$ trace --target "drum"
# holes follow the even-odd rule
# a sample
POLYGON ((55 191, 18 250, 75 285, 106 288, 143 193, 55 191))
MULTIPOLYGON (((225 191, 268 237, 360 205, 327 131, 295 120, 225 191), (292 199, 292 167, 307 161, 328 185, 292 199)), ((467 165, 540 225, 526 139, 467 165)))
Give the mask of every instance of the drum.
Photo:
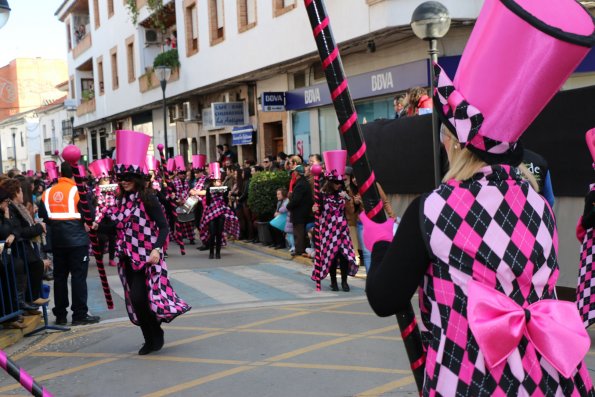
POLYGON ((193 213, 193 210, 199 200, 198 198, 191 196, 189 196, 181 207, 178 207, 177 211, 180 213, 184 213, 186 214, 193 213))

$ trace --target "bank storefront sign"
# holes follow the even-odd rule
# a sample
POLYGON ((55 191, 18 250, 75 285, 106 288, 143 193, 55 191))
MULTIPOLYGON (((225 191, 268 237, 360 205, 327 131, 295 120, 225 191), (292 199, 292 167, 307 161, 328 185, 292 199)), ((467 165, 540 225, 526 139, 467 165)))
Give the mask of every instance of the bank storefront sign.
POLYGON ((285 111, 285 92, 263 92, 261 96, 262 102, 262 108, 264 112, 276 112, 285 111))
MULTIPOLYGON (((353 99, 358 99, 384 95, 406 90, 414 86, 429 86, 429 79, 426 59, 414 62, 349 77, 348 81, 351 95, 353 99)), ((287 92, 286 95, 286 110, 296 110, 324 106, 332 103, 330 92, 327 83, 319 84, 287 92)))

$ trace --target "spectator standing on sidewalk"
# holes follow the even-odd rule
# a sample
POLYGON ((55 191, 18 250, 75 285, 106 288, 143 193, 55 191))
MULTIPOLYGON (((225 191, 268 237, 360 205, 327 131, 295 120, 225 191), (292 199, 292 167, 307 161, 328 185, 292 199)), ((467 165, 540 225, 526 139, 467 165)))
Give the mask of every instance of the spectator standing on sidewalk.
POLYGON ((79 196, 73 177, 72 166, 67 162, 62 162, 61 167, 61 176, 56 184, 45 191, 42 197, 42 204, 39 208, 39 217, 43 219, 51 230, 54 273, 54 305, 53 312, 56 317, 56 324, 65 325, 67 321, 67 309, 69 305, 68 292, 68 278, 71 274, 72 298, 72 325, 80 325, 96 323, 100 320, 99 316, 88 315, 87 296, 87 280, 89 260, 89 247, 90 241, 81 216, 79 196))
POLYGON ((293 187, 293 192, 287 205, 292 220, 295 240, 295 251, 293 255, 299 256, 305 253, 306 243, 306 232, 305 228, 307 223, 311 222, 313 218, 311 210, 313 205, 313 197, 310 185, 304 176, 304 166, 298 165, 292 169, 292 178, 295 178, 295 184, 293 187))

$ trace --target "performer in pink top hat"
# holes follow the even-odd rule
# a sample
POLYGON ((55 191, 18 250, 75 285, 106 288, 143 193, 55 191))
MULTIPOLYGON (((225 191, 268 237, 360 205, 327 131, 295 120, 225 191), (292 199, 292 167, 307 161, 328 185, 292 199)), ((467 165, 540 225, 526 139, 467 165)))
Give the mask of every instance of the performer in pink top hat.
POLYGON ((341 286, 343 291, 348 292, 350 288, 347 281, 348 275, 353 276, 357 273, 358 267, 355 260, 355 253, 350 236, 345 210, 345 206, 349 196, 345 189, 344 180, 347 154, 347 150, 324 151, 323 156, 326 169, 325 182, 318 197, 313 206, 313 212, 318 214, 319 219, 316 223, 318 226, 315 251, 314 268, 311 278, 317 282, 324 279, 330 272, 331 283, 330 287, 332 291, 339 291, 336 275, 338 266, 341 271, 341 286))
MULTIPOLYGON (((197 154, 192 156, 192 170, 193 178, 189 183, 190 189, 188 193, 189 198, 197 201, 192 210, 194 215, 194 227, 200 231, 200 224, 204 210, 204 204, 203 199, 204 197, 199 195, 199 192, 205 190, 205 186, 208 180, 208 176, 205 172, 206 159, 206 155, 202 154, 197 154)), ((202 245, 196 249, 203 250, 208 250, 208 241, 201 241, 202 245)))
POLYGON ((393 239, 391 222, 376 224, 363 215, 365 244, 374 251, 366 288, 369 303, 379 316, 388 316, 400 311, 418 290, 426 358, 423 396, 593 396, 595 392, 584 359, 591 343, 574 303, 557 301, 555 287, 559 272, 557 252, 558 238, 554 214, 545 200, 520 174, 529 174, 519 166, 523 151, 517 141, 587 54, 595 41, 593 17, 576 0, 486 0, 462 57, 453 83, 437 64, 434 107, 443 122, 442 138, 451 166, 441 185, 434 191, 415 200, 407 210, 393 239))
POLYGON ((174 188, 175 192, 178 217, 175 228, 181 239, 188 239, 190 244, 191 245, 195 244, 195 228, 193 216, 187 216, 188 210, 184 207, 189 196, 189 182, 186 176, 186 165, 183 156, 179 155, 174 157, 175 169, 177 173, 173 179, 174 188))
POLYGON ((100 159, 89 164, 89 169, 95 181, 95 187, 94 192, 96 211, 96 221, 99 225, 97 230, 99 247, 98 247, 100 255, 104 254, 107 247, 109 258, 109 266, 115 267, 116 237, 116 226, 110 217, 102 217, 102 215, 113 208, 116 203, 116 196, 117 184, 111 184, 110 176, 113 172, 110 166, 114 163, 106 159, 100 159))
POLYGON ((173 289, 168 278, 167 266, 163 258, 162 248, 168 235, 168 225, 162 208, 157 198, 150 189, 146 189, 146 183, 144 174, 146 154, 151 138, 143 133, 131 131, 116 131, 117 156, 115 170, 120 186, 120 192, 117 199, 116 210, 108 214, 116 224, 117 229, 118 263, 118 272, 124 287, 126 306, 130 319, 134 324, 140 326, 145 342, 139 351, 139 355, 145 355, 161 349, 164 343, 164 333, 159 324, 172 321, 176 317, 190 310, 190 306, 179 297, 173 289))
POLYGON ((53 184, 57 182, 59 175, 58 169, 55 161, 51 160, 49 161, 45 161, 44 163, 44 167, 47 174, 47 179, 48 179, 46 184, 48 187, 53 184))
POLYGON ((226 187, 221 185, 221 171, 219 162, 214 162, 209 164, 209 180, 205 187, 205 190, 198 194, 205 197, 206 207, 200 225, 200 236, 202 241, 208 241, 209 251, 210 249, 209 259, 221 259, 220 251, 224 241, 224 233, 239 238, 239 221, 236 215, 228 206, 228 192, 226 187))

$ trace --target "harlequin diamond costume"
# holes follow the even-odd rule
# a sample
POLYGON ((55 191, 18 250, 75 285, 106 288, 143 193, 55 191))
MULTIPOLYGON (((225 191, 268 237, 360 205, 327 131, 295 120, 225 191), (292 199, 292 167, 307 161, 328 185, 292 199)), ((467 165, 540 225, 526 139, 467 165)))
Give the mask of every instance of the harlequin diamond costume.
POLYGON ((115 224, 110 217, 101 216, 115 207, 117 184, 111 184, 111 175, 113 167, 113 159, 100 159, 89 164, 89 170, 94 179, 95 187, 93 191, 95 199, 96 209, 96 219, 99 225, 97 232, 98 236, 98 248, 101 255, 108 251, 110 266, 116 266, 115 262, 116 242, 116 229, 115 224))
POLYGON ((317 204, 319 208, 318 231, 318 246, 314 261, 314 268, 311 278, 315 281, 323 280, 330 273, 332 291, 338 291, 336 272, 338 265, 341 270, 342 289, 346 292, 350 290, 347 281, 347 275, 353 276, 359 271, 355 259, 355 253, 350 235, 345 211, 346 199, 349 197, 344 188, 343 179, 345 172, 347 151, 343 150, 335 150, 322 153, 327 171, 325 174, 326 184, 319 196, 317 204))
POLYGON ((472 177, 463 180, 453 179, 413 202, 404 215, 393 240, 390 221, 378 226, 363 216, 365 244, 374 248, 366 289, 371 307, 381 316, 391 315, 404 308, 419 286, 420 310, 423 323, 422 338, 427 353, 423 396, 595 396, 589 372, 583 361, 591 343, 574 303, 556 301, 555 285, 559 272, 557 257, 558 238, 553 212, 544 199, 522 178, 516 166, 522 160, 522 150, 516 142, 587 54, 594 41, 594 25, 592 16, 575 0, 486 0, 462 57, 453 83, 437 65, 437 89, 434 95, 434 105, 443 122, 455 136, 447 141, 454 172, 461 163, 478 170, 472 177), (466 149, 476 156, 476 166, 471 164, 466 149))
POLYGON ((173 180, 177 203, 178 205, 176 209, 178 216, 176 224, 176 233, 179 233, 180 238, 189 240, 190 244, 194 244, 195 234, 194 218, 185 216, 187 214, 184 205, 189 196, 189 185, 186 176, 186 165, 183 156, 179 155, 174 158, 178 175, 173 180))
MULTIPOLYGON (((585 199, 584 211, 577 224, 577 238, 581 244, 580 259, 580 264, 577 289, 577 304, 585 327, 588 327, 595 322, 595 282, 594 278, 595 274, 594 262, 595 256, 595 184, 590 184, 589 191, 585 199)), ((591 153, 594 162, 593 166, 595 170, 595 129, 590 129, 586 135, 587 145, 591 153)))
POLYGON ((110 215, 117 225, 117 240, 119 260, 118 270, 124 289, 127 311, 132 322, 141 327, 145 342, 138 354, 146 354, 160 349, 163 345, 163 331, 159 325, 163 322, 170 322, 176 317, 190 310, 190 306, 175 294, 168 277, 167 266, 160 251, 167 238, 168 226, 162 209, 155 195, 148 191, 138 189, 136 184, 145 185, 143 172, 146 153, 151 137, 141 133, 132 131, 116 131, 117 157, 114 172, 121 182, 122 195, 118 199, 115 212, 110 215), (156 255, 158 259, 156 263, 152 263, 151 255, 156 255), (130 183, 134 183, 132 190, 125 190, 130 183))
POLYGON ((176 211, 178 206, 178 198, 176 192, 175 181, 176 167, 177 169, 176 163, 174 158, 168 158, 166 166, 166 173, 165 178, 166 184, 166 213, 170 227, 170 238, 179 245, 181 255, 185 255, 185 245, 180 230, 178 222, 178 215, 176 211))
POLYGON ((220 253, 221 247, 224 243, 224 236, 229 235, 239 238, 239 221, 237 217, 227 204, 227 198, 228 194, 226 186, 217 185, 216 181, 221 181, 221 172, 219 163, 215 162, 209 164, 209 183, 207 183, 206 196, 206 204, 200 226, 200 236, 202 241, 208 241, 209 249, 210 250, 209 259, 220 259, 220 253))
MULTIPOLYGON (((187 194, 197 200, 197 202, 193 209, 194 215, 194 225, 200 231, 200 224, 204 210, 204 198, 197 194, 192 194, 189 192, 197 192, 204 191, 208 180, 208 177, 204 171, 206 163, 206 155, 202 154, 197 154, 192 156, 192 171, 195 177, 197 173, 201 175, 194 181, 194 184, 187 194)), ((202 241, 203 246, 207 246, 208 242, 202 241)))

